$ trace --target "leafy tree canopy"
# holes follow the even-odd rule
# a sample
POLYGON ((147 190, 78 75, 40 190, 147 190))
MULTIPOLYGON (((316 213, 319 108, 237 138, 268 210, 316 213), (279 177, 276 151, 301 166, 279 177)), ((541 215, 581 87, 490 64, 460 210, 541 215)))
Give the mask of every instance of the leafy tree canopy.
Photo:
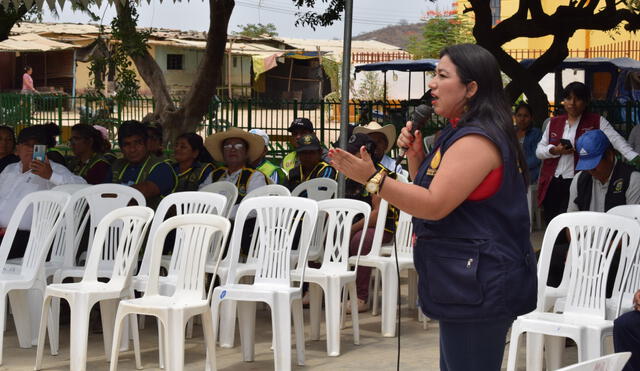
POLYGON ((273 37, 278 36, 278 33, 276 27, 273 23, 261 24, 263 23, 254 24, 238 25, 242 30, 234 34, 244 36, 251 37, 259 37, 264 36, 273 37))
POLYGON ((423 26, 422 35, 418 37, 411 37, 407 46, 407 51, 411 53, 415 58, 438 58, 441 49, 448 45, 460 43, 471 43, 475 41, 472 34, 472 23, 464 16, 459 15, 454 11, 439 12, 435 11, 428 11, 423 19, 425 22, 423 26))

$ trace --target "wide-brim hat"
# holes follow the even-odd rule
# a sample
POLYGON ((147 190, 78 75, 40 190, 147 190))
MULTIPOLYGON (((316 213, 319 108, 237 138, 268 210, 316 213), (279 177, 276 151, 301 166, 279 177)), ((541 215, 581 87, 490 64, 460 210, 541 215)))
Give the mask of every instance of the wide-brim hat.
POLYGON ((388 124, 382 127, 378 122, 373 121, 368 124, 363 126, 358 126, 353 130, 353 134, 364 133, 362 134, 379 133, 385 135, 388 143, 385 153, 389 152, 393 147, 395 143, 396 135, 396 130, 393 124, 388 124))
POLYGON ((249 158, 249 162, 255 162, 262 154, 265 147, 265 144, 262 137, 248 132, 238 128, 232 127, 223 132, 216 133, 206 138, 204 145, 215 161, 220 162, 224 162, 223 153, 223 143, 226 139, 233 138, 240 138, 247 142, 249 147, 247 152, 249 158))

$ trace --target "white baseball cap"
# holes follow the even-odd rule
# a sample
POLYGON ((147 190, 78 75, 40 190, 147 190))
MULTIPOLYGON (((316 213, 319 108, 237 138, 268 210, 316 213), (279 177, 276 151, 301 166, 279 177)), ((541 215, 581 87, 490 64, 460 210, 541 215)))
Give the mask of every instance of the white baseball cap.
POLYGON ((251 129, 249 132, 252 134, 260 136, 263 140, 266 146, 268 147, 269 143, 269 137, 267 133, 264 130, 260 129, 251 129))

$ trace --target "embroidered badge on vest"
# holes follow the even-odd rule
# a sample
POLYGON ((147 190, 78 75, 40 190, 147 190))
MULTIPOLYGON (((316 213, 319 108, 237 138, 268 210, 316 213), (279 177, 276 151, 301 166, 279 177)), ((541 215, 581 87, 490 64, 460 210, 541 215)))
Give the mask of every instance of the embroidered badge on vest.
POLYGON ((624 180, 621 178, 616 180, 615 181, 613 185, 613 192, 614 194, 621 193, 623 189, 624 184, 624 180))
POLYGON ((441 153, 440 148, 438 148, 435 153, 431 160, 429 168, 427 170, 426 175, 428 176, 434 176, 440 164, 441 160, 441 153))

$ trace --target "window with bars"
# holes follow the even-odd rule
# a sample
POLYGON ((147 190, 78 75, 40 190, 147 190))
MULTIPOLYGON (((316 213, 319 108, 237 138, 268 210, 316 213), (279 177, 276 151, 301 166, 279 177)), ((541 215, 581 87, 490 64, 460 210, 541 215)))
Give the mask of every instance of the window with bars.
POLYGON ((167 70, 183 70, 183 55, 181 54, 167 54, 167 70))
POLYGON ((490 6, 492 14, 492 25, 495 25, 500 22, 501 1, 502 0, 490 0, 490 6))

